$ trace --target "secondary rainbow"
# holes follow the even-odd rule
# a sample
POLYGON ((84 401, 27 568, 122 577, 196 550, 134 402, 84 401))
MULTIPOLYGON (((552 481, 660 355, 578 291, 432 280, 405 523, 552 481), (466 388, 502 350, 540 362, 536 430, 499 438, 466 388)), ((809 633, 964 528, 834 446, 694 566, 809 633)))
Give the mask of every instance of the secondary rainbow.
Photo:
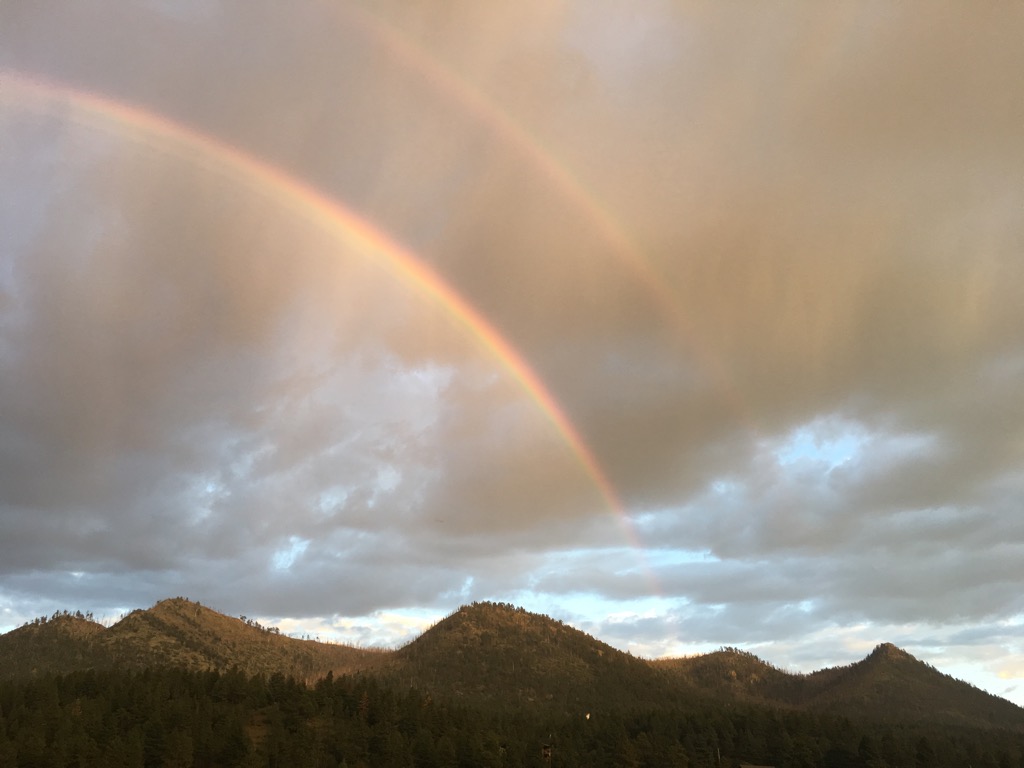
POLYGON ((643 551, 619 496, 595 456, 542 380, 516 349, 452 287, 419 258, 347 208, 280 169, 218 139, 196 131, 162 115, 99 94, 8 70, 0 70, 0 103, 12 103, 18 109, 56 115, 69 110, 75 120, 98 128, 132 134, 133 140, 188 158, 192 163, 257 187, 261 192, 301 217, 306 217, 335 236, 386 260, 396 273, 442 305, 451 317, 478 339, 526 391, 569 446, 577 461, 616 517, 633 547, 643 551))
POLYGON ((438 94, 486 129, 507 149, 514 153, 574 210, 583 215, 597 237, 647 291, 670 329, 674 332, 671 343, 684 345, 698 360, 702 371, 710 377, 741 423, 753 433, 760 431, 723 361, 702 340, 680 298, 629 235, 613 213, 607 209, 578 177, 547 148, 542 141, 500 107, 492 98, 377 13, 354 4, 337 4, 323 3, 325 7, 368 39, 377 43, 411 76, 422 79, 438 94))

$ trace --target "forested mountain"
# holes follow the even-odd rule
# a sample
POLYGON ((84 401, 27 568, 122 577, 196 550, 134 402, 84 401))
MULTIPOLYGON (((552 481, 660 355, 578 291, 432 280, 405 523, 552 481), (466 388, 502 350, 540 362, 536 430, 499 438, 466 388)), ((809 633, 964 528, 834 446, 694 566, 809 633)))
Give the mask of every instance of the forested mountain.
POLYGON ((108 629, 81 614, 59 614, 0 635, 0 765, 249 766, 334 766, 733 765, 743 762, 807 768, 922 768, 970 764, 978 768, 1024 768, 1024 710, 945 675, 886 643, 860 662, 803 676, 785 672, 746 652, 730 649, 692 658, 651 661, 633 657, 563 623, 510 605, 485 603, 462 607, 401 649, 390 651, 369 650, 291 638, 243 617, 232 618, 180 597, 131 613, 108 629))
POLYGON ((671 677, 679 683, 697 688, 707 696, 721 701, 796 705, 805 677, 780 670, 750 653, 733 648, 723 648, 718 651, 697 656, 652 660, 650 664, 671 677))
POLYGON ((984 726, 1024 729, 1024 710, 1004 700, 942 673, 890 643, 880 645, 865 659, 848 666, 822 670, 807 676, 804 695, 799 702, 805 708, 857 717, 881 718, 905 723, 938 722, 954 725, 984 726))
POLYGON ((864 659, 851 665, 821 670, 805 676, 784 672, 748 653, 734 649, 726 649, 706 655, 682 659, 655 660, 652 664, 717 700, 766 705, 781 708, 831 713, 855 718, 904 723, 929 723, 986 728, 990 727, 1024 730, 1024 710, 1009 702, 942 673, 891 644, 883 643, 864 659))
POLYGON ((622 652, 562 622, 508 605, 484 603, 467 606, 445 618, 410 644, 395 652, 389 672, 405 684, 456 696, 461 701, 484 702, 507 708, 538 706, 568 713, 583 712, 612 705, 620 707, 680 699, 680 686, 648 662, 622 652))
POLYGON ((84 669, 143 669, 155 666, 171 666, 194 670, 225 670, 236 668, 248 674, 276 672, 312 682, 332 671, 336 674, 371 669, 386 660, 383 652, 292 638, 243 617, 231 618, 183 597, 160 601, 148 610, 135 610, 108 629, 81 614, 64 613, 38 620, 0 636, 0 677, 26 677, 48 672, 69 672, 84 669))

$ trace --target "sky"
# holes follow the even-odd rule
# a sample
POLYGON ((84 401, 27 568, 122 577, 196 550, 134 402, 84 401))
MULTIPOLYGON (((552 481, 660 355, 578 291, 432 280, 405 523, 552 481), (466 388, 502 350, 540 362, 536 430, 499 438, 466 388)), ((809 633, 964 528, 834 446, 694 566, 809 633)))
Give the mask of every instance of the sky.
POLYGON ((1024 705, 1024 46, 1024 5, 890 2, 761 4, 662 0, 530 0, 501 4, 459 0, 0 0, 0 632, 56 610, 87 610, 104 619, 178 595, 291 632, 369 646, 398 646, 464 603, 492 599, 548 614, 639 656, 679 656, 735 645, 794 672, 850 663, 890 641, 945 672, 1024 705))

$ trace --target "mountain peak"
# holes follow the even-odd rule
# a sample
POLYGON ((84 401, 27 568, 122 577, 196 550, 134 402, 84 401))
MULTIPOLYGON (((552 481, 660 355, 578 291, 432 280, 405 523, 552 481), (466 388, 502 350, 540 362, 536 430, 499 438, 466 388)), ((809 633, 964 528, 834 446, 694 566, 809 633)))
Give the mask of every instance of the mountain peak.
POLYGON ((540 633, 545 634, 571 629, 561 622, 544 615, 532 613, 522 608, 510 604, 485 601, 464 605, 437 623, 428 633, 432 631, 438 634, 458 633, 473 638, 483 633, 496 632, 500 633, 509 632, 532 634, 540 633))
POLYGON ((160 607, 176 609, 199 606, 199 603, 183 597, 173 597, 160 600, 155 603, 154 608, 160 607))
POLYGON ((875 647, 871 654, 866 658, 877 660, 902 661, 916 660, 913 656, 902 649, 893 644, 888 642, 884 642, 875 647))

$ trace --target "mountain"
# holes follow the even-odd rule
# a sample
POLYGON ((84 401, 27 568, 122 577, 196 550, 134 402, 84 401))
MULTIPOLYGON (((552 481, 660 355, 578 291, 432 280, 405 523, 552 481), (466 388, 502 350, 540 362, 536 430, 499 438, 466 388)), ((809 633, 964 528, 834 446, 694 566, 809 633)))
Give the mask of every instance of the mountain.
POLYGON ((719 651, 692 657, 653 660, 651 664, 680 682, 693 687, 716 700, 759 704, 794 705, 804 682, 802 676, 788 673, 773 666, 750 653, 733 648, 724 648, 719 651))
POLYGON ((899 722, 912 724, 920 722, 939 723, 956 726, 993 727, 1024 729, 1024 710, 1004 700, 942 673, 892 644, 885 643, 876 647, 868 657, 851 665, 814 672, 805 678, 805 692, 800 702, 803 707, 860 718, 894 720, 889 713, 898 714, 899 722))
POLYGON ((385 659, 380 651, 301 640, 281 635, 276 630, 224 615, 183 597, 160 601, 149 610, 135 610, 108 629, 92 621, 66 614, 18 628, 0 637, 1 676, 25 677, 47 672, 60 673, 89 668, 98 669, 162 667, 171 666, 194 670, 224 670, 237 668, 248 674, 277 672, 309 681, 325 676, 329 670, 335 674, 374 669, 385 659))
POLYGON ((683 659, 656 660, 651 663, 718 700, 840 715, 858 719, 908 724, 923 723, 986 728, 996 727, 1024 731, 1024 709, 945 674, 889 643, 882 643, 868 657, 851 665, 821 670, 807 675, 789 673, 778 669, 748 653, 734 649, 683 659))
POLYGON ((79 616, 65 614, 55 616, 47 621, 31 623, 0 636, 0 675, 7 678, 24 677, 44 672, 64 672, 83 668, 110 667, 113 661, 96 640, 106 631, 102 625, 79 616))
POLYGON ((505 604, 477 603, 457 610, 402 648, 394 651, 369 650, 286 637, 257 623, 227 616, 181 597, 133 612, 108 629, 78 614, 63 614, 0 635, 0 678, 14 679, 86 669, 137 669, 168 666, 197 670, 238 669, 246 673, 282 674, 311 682, 328 674, 367 673, 403 689, 416 688, 437 697, 500 710, 532 709, 567 714, 677 706, 734 705, 833 714, 860 720, 1007 729, 1024 732, 1024 709, 942 673, 889 643, 878 646, 867 658, 850 665, 802 675, 785 672, 748 653, 727 648, 714 653, 684 659, 646 660, 626 654, 560 621, 505 604))
POLYGON ((639 704, 662 704, 680 698, 681 688, 648 661, 626 654, 564 623, 505 604, 479 603, 464 607, 444 619, 407 646, 395 652, 393 674, 407 684, 430 690, 443 690, 465 701, 486 702, 508 707, 543 705, 566 712, 606 708, 612 701, 618 708, 639 704))

